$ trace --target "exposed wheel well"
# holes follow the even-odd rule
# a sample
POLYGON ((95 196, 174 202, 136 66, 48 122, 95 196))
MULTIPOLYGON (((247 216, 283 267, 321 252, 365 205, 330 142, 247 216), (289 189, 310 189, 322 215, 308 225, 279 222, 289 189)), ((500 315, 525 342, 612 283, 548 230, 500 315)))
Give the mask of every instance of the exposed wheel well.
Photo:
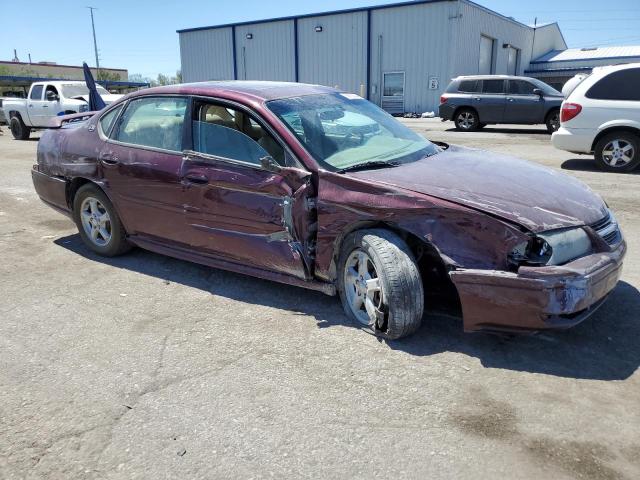
POLYGON ((402 238, 407 244, 415 258, 425 286, 425 295, 434 296, 445 300, 447 304, 453 303, 453 308, 457 309, 460 305, 457 291, 448 274, 449 268, 440 255, 439 251, 434 245, 415 235, 395 225, 382 222, 361 222, 350 227, 335 241, 332 264, 330 270, 331 281, 335 281, 337 277, 337 265, 343 241, 350 233, 358 230, 374 228, 380 228, 390 230, 402 238))
POLYGON ((8 112, 8 118, 11 119, 15 117, 21 119, 21 116, 19 112, 14 110, 8 112))
POLYGON ((67 203, 70 209, 73 210, 73 204, 75 196, 80 187, 88 183, 92 183, 99 188, 101 188, 96 184, 87 179, 79 177, 75 177, 71 181, 67 183, 66 190, 66 197, 67 203))
POLYGON ((546 122, 550 115, 554 113, 554 112, 558 112, 560 111, 560 107, 551 107, 546 113, 544 119, 545 117, 545 122, 546 122))
POLYGON ((640 137, 640 129, 632 127, 620 126, 615 126, 606 129, 599 133, 595 138, 591 147, 592 151, 595 151, 596 146, 602 137, 611 133, 616 132, 624 132, 631 133, 635 135, 640 137))
POLYGON ((476 115, 478 119, 478 122, 481 123, 480 120, 480 116, 476 108, 469 106, 461 106, 457 107, 453 114, 452 119, 455 123, 455 120, 458 114, 461 110, 469 110, 473 111, 476 115))

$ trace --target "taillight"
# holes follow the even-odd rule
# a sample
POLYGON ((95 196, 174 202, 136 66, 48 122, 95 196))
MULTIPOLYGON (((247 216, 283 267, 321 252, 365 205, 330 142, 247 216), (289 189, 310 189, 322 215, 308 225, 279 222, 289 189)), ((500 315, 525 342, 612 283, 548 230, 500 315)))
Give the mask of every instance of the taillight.
POLYGON ((561 111, 560 120, 562 122, 567 122, 576 117, 582 110, 582 106, 578 104, 572 103, 563 103, 561 111))
POLYGON ((445 95, 442 95, 440 98, 440 104, 445 104, 448 99, 449 98, 445 95))

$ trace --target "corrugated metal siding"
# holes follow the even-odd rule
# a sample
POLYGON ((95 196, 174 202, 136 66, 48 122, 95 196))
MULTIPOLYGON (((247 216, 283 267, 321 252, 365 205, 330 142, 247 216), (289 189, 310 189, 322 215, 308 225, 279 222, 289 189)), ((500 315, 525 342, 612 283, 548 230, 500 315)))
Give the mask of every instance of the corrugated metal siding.
POLYGON ((479 6, 462 1, 459 4, 458 33, 454 42, 451 54, 455 59, 455 65, 452 71, 452 76, 478 74, 480 36, 485 35, 496 40, 494 54, 495 74, 507 74, 508 58, 508 48, 503 48, 503 44, 508 44, 520 50, 518 74, 521 74, 530 62, 533 37, 533 29, 490 12, 479 6))
POLYGON ((360 94, 360 85, 366 85, 367 31, 367 12, 356 12, 354 13, 299 19, 298 24, 298 34, 299 82, 325 85, 333 87, 338 86, 341 90, 360 94), (315 32, 315 26, 322 26, 322 32, 315 32))
POLYGON ((236 30, 236 55, 238 79, 254 80, 295 81, 294 28, 294 20, 237 26, 236 30), (246 34, 252 34, 253 39, 247 39, 246 34))
POLYGON ((456 3, 445 2, 376 10, 371 12, 371 100, 379 104, 382 102, 382 76, 384 72, 405 72, 404 110, 416 112, 433 111, 437 109, 440 94, 448 84, 447 72, 450 72, 449 38, 450 14, 454 12, 456 3), (429 90, 429 77, 438 78, 438 89, 429 90))
POLYGON ((559 50, 566 49, 566 44, 557 23, 547 25, 538 27, 535 29, 535 33, 533 41, 532 55, 532 59, 534 59, 553 50, 559 50))
POLYGON ((181 33, 179 37, 182 75, 185 82, 216 80, 233 80, 233 61, 232 28, 222 28, 181 33))

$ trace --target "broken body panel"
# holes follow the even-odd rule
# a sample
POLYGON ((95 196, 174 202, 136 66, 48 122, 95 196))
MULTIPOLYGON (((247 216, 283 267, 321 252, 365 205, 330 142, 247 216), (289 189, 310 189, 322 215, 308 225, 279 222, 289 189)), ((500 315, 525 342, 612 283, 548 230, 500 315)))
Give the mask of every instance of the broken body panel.
POLYGON ((519 160, 470 149, 452 147, 432 157, 397 167, 341 174, 322 169, 291 132, 266 106, 267 100, 292 96, 334 92, 326 87, 257 82, 219 82, 152 89, 130 95, 121 101, 143 95, 180 95, 232 101, 252 111, 284 143, 301 168, 284 167, 275 172, 258 166, 252 168, 189 151, 180 154, 120 145, 105 138, 99 130, 97 115, 82 123, 71 123, 43 134, 38 149, 38 162, 32 174, 39 197, 55 208, 71 213, 73 192, 84 180, 98 184, 112 201, 133 243, 157 252, 200 263, 335 294, 336 264, 342 239, 356 229, 382 225, 412 239, 439 257, 456 287, 462 307, 465 330, 501 330, 516 331, 565 328, 585 318, 613 288, 618 280, 626 247, 623 239, 611 247, 592 231, 595 252, 562 266, 514 267, 507 261, 512 250, 539 232, 567 228, 586 228, 602 219, 608 211, 602 200, 582 183, 563 174, 519 160))

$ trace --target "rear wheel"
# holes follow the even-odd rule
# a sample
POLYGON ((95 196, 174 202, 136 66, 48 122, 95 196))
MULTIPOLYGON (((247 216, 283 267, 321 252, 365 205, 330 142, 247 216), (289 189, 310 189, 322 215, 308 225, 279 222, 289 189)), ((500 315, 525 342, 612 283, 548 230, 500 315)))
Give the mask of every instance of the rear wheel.
POLYGON ((454 121, 457 129, 461 131, 474 131, 478 129, 480 124, 477 112, 474 110, 469 108, 465 108, 460 110, 456 113, 454 121))
POLYGON ((629 132, 622 131, 608 134, 601 138, 596 145, 595 152, 595 159, 598 166, 602 169, 608 171, 628 172, 634 170, 640 163, 640 137, 629 132))
POLYGON ((20 116, 15 116, 11 118, 10 125, 10 129, 14 138, 17 140, 25 140, 29 139, 30 133, 30 128, 25 125, 20 116))
POLYGON ((552 133, 556 131, 560 128, 560 110, 556 109, 548 113, 545 122, 548 132, 552 133))
POLYGON ((110 257, 119 255, 130 250, 131 246, 126 239, 126 232, 113 206, 106 195, 96 186, 92 184, 86 184, 79 189, 75 196, 73 204, 73 216, 81 237, 86 246, 100 255, 110 257))
POLYGON ((411 334, 421 327, 424 305, 424 295, 421 277, 413 255, 403 240, 391 231, 380 229, 370 229, 356 232, 348 236, 343 243, 339 261, 338 287, 345 312, 357 325, 378 336, 389 339, 397 339, 411 334))

